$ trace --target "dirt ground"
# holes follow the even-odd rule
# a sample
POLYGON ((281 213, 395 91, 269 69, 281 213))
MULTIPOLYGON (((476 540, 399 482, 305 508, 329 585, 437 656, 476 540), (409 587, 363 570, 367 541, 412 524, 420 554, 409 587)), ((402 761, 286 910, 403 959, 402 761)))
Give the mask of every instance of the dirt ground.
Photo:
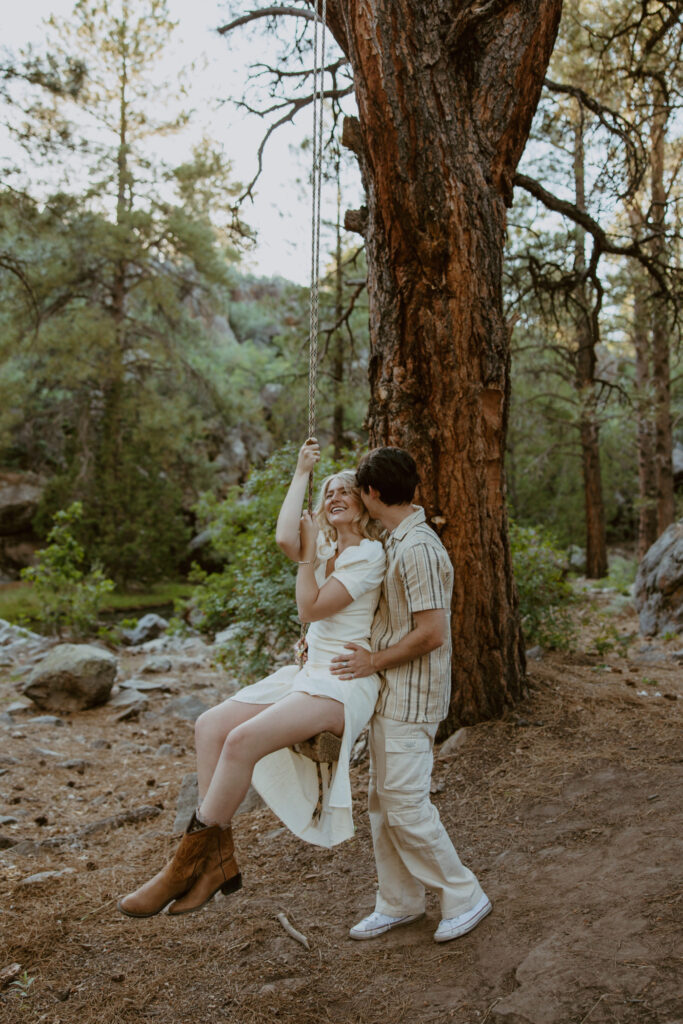
MULTIPOLYGON (((350 942, 347 929, 373 907, 375 876, 365 799, 367 764, 354 768, 356 837, 331 851, 307 846, 289 834, 266 808, 238 816, 234 826, 245 888, 189 917, 133 921, 116 912, 115 898, 137 886, 164 862, 176 842, 170 836, 180 778, 193 769, 192 724, 161 712, 169 694, 150 698, 150 712, 118 724, 111 706, 62 717, 66 725, 29 725, 36 712, 15 714, 15 725, 0 726, 0 814, 18 818, 0 826, 0 835, 23 841, 0 852, 0 973, 14 963, 15 982, 0 991, 0 1021, 97 1024, 288 1021, 292 1024, 587 1024, 679 1024, 683 1019, 680 966, 681 798, 683 663, 673 656, 681 638, 646 643, 640 638, 597 655, 591 641, 591 615, 584 614, 579 654, 551 654, 529 664, 529 696, 502 720, 471 728, 456 755, 436 762, 433 797, 464 861, 477 873, 495 908, 473 933, 444 945, 431 941, 440 914, 432 893, 424 920, 369 942, 350 942), (276 917, 280 911, 309 939, 310 951, 287 935, 276 917), (144 806, 153 817, 136 823, 126 817, 144 806), (66 873, 27 884, 27 878, 46 870, 66 873)), ((188 669, 179 685, 208 703, 221 691, 220 671, 188 669)), ((623 635, 637 629, 634 615, 627 608, 612 620, 623 635)), ((0 709, 17 695, 8 672, 0 678, 0 709)), ((131 674, 133 656, 122 655, 123 675, 131 674)))

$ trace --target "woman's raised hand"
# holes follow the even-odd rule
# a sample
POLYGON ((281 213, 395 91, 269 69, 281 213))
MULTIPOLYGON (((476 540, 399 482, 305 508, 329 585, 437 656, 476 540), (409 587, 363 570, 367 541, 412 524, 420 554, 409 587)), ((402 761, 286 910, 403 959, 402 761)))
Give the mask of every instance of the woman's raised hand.
POLYGON ((319 527, 308 511, 304 511, 301 517, 300 522, 301 561, 311 561, 315 558, 316 552, 316 544, 319 527))
POLYGON ((309 438, 300 449, 298 457, 297 468, 297 472, 308 474, 313 470, 316 464, 320 459, 320 448, 319 444, 315 438, 309 438))

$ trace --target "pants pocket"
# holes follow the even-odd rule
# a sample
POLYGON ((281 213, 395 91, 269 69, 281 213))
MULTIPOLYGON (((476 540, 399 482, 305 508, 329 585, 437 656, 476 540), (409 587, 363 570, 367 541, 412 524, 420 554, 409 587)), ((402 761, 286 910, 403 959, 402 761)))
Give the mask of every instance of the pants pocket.
POLYGON ((417 737, 409 739, 386 739, 385 744, 385 775, 383 788, 388 791, 419 792, 428 786, 432 768, 431 743, 428 737, 417 737))

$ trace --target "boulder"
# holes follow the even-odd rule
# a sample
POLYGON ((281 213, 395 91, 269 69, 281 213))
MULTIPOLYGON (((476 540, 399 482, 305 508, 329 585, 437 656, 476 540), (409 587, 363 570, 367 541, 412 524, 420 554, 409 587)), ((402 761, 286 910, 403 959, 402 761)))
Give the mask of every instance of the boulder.
POLYGON ((107 651, 90 644, 61 644, 56 647, 34 668, 22 689, 23 693, 42 709, 68 711, 80 710, 104 704, 109 698, 117 670, 117 659, 107 651))
MULTIPOLYGON (((193 772, 184 774, 181 784, 181 788, 177 799, 176 814, 171 834, 177 835, 183 833, 186 829, 198 804, 197 774, 193 772)), ((247 813, 265 806, 264 801, 251 784, 244 799, 234 813, 234 817, 243 813, 247 813)))
POLYGON ((34 473, 10 471, 0 471, 0 536, 17 536, 31 531, 32 521, 45 486, 45 481, 34 473))
POLYGON ((161 636, 169 626, 168 621, 160 616, 153 613, 148 613, 140 619, 134 629, 126 629, 122 630, 122 636, 124 643, 132 646, 136 646, 157 638, 161 636))
POLYGON ((640 563, 634 586, 634 604, 639 615, 640 629, 644 635, 654 635, 666 631, 683 629, 683 519, 668 528, 649 549, 640 563))

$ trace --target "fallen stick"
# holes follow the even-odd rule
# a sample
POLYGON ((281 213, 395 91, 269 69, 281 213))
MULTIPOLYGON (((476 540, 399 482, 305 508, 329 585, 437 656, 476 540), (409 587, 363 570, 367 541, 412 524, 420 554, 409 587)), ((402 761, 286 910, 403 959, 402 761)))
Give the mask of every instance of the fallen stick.
POLYGON ((83 921, 116 902, 118 898, 114 897, 112 899, 101 905, 100 905, 79 919, 79 921, 83 921))
POLYGON ((296 941, 303 945, 308 950, 310 950, 310 946, 307 937, 293 927, 284 913, 278 913, 277 918, 286 932, 296 941))

